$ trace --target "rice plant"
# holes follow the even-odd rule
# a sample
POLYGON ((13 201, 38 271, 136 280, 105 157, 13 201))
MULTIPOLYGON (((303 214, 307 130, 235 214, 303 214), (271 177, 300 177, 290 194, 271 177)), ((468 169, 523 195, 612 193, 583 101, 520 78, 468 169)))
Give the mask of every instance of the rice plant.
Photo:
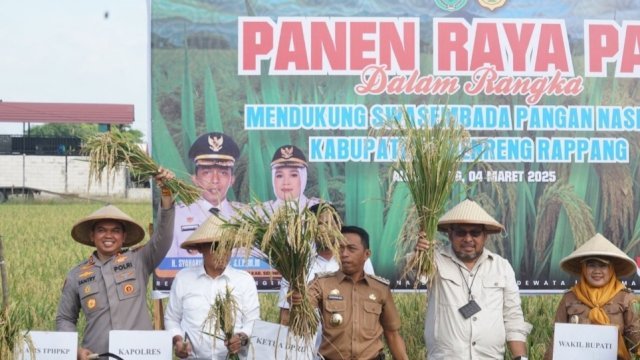
MULTIPOLYGON (((100 182, 104 173, 108 176, 110 175, 115 176, 115 171, 119 166, 123 165, 130 169, 133 175, 140 178, 148 178, 156 175, 159 171, 159 167, 140 147, 129 140, 118 131, 113 131, 99 134, 87 140, 83 150, 89 156, 90 166, 90 170, 89 177, 95 181, 100 182)), ((171 192, 185 204, 189 205, 195 202, 200 196, 200 190, 194 186, 187 184, 179 179, 176 178, 172 179, 165 179, 164 184, 171 192)))
MULTIPOLYGON (((232 293, 231 289, 227 286, 224 293, 217 294, 214 301, 209 310, 204 322, 202 331, 210 336, 226 342, 230 341, 234 334, 234 329, 236 320, 236 316, 239 306, 235 298, 232 293)), ((227 358, 229 360, 240 360, 239 355, 228 353, 227 358)), ((214 347, 216 343, 214 340, 214 347)))
POLYGON ((239 215, 224 225, 225 231, 230 231, 230 236, 236 239, 234 247, 239 248, 244 248, 246 255, 250 253, 252 247, 257 247, 263 252, 265 258, 283 277, 289 281, 291 292, 298 292, 302 298, 302 304, 292 304, 290 311, 289 327, 292 334, 302 338, 305 342, 310 343, 315 334, 319 319, 307 296, 307 275, 312 264, 312 259, 316 246, 329 249, 337 258, 340 242, 343 238, 340 232, 340 225, 339 218, 330 206, 321 205, 317 214, 328 214, 327 221, 319 222, 316 214, 305 207, 301 209, 296 202, 287 202, 275 210, 264 204, 255 205, 246 211, 241 211, 239 215))
MULTIPOLYGON (((448 118, 444 109, 441 119, 435 121, 431 124, 418 124, 404 108, 402 118, 390 122, 390 128, 386 133, 400 138, 399 145, 399 158, 394 168, 409 190, 418 216, 420 234, 428 241, 435 244, 438 220, 444 212, 456 181, 456 176, 465 156, 474 149, 469 143, 469 133, 452 118, 448 118)), ((415 252, 409 259, 404 271, 404 276, 415 271, 421 283, 427 283, 433 276, 436 270, 433 258, 435 246, 426 251, 415 252)))

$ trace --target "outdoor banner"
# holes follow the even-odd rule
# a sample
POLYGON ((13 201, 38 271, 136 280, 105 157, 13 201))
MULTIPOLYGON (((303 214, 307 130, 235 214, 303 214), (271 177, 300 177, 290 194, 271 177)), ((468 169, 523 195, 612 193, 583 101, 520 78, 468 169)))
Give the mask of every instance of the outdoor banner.
MULTIPOLYGON (((201 1, 158 0, 151 2, 152 153, 155 160, 189 182, 195 169, 188 150, 200 135, 219 131, 233 138, 241 150, 226 199, 244 204, 275 199, 270 161, 281 145, 293 145, 301 149, 308 161, 306 183, 302 187, 305 196, 333 203, 347 224, 364 227, 371 236, 371 258, 377 275, 390 279, 393 289, 414 289, 412 280, 402 280, 396 245, 405 221, 413 219, 412 202, 405 185, 394 178, 391 166, 398 159, 398 140, 376 132, 405 112, 418 124, 433 124, 444 117, 455 119, 469 130, 475 150, 467 156, 448 208, 470 196, 506 227, 504 234, 492 235, 485 245, 511 262, 522 292, 561 292, 577 281, 559 268, 559 261, 598 231, 638 261, 640 229, 638 182, 640 110, 640 20, 640 3, 630 2, 535 0, 501 0, 295 1, 291 0, 201 1)), ((234 257, 231 264, 253 273, 261 290, 277 289, 280 282, 263 259, 234 257)), ((168 256, 156 272, 155 289, 168 289, 172 275, 182 266, 198 263, 197 257, 168 256)), ((194 216, 178 230, 187 233, 199 224, 194 216)), ((638 275, 624 281, 633 290, 640 290, 638 275)), ((208 138, 213 147, 217 138, 208 138)))

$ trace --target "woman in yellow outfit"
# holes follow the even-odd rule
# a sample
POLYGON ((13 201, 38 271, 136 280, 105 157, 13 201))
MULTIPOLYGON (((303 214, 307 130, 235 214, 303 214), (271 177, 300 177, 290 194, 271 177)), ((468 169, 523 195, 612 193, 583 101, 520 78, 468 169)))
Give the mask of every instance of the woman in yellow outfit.
MULTIPOLYGON (((602 235, 596 235, 560 262, 561 269, 581 277, 578 283, 565 294, 558 305, 555 322, 564 323, 614 325, 618 327, 618 359, 631 360, 631 353, 639 354, 640 332, 640 318, 638 301, 633 293, 622 284, 618 277, 625 277, 634 274, 637 269, 635 262, 602 235)), ((552 359, 553 348, 551 343, 545 355, 545 359, 552 359)))

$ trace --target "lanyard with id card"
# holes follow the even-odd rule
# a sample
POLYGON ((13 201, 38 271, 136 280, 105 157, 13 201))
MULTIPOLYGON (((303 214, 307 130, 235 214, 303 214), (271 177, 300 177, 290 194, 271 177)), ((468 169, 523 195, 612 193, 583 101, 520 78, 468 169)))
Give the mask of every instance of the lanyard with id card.
POLYGON ((462 271, 459 265, 458 267, 463 281, 468 290, 468 299, 469 299, 468 303, 458 309, 464 318, 467 319, 479 312, 481 309, 479 305, 475 301, 471 292, 471 289, 476 278, 480 266, 480 264, 476 270, 476 275, 473 279, 470 285, 468 284, 462 271))

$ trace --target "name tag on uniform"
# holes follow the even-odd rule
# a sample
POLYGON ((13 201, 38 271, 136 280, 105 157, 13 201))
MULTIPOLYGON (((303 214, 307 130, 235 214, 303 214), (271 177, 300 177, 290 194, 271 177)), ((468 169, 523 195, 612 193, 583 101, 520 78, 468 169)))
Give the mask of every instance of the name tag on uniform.
POLYGON ((328 300, 343 300, 343 296, 341 295, 330 294, 329 296, 328 294, 328 300))
POLYGON ((181 231, 184 232, 190 232, 194 231, 198 228, 199 224, 190 224, 188 225, 182 225, 181 227, 181 231))

